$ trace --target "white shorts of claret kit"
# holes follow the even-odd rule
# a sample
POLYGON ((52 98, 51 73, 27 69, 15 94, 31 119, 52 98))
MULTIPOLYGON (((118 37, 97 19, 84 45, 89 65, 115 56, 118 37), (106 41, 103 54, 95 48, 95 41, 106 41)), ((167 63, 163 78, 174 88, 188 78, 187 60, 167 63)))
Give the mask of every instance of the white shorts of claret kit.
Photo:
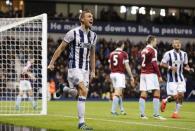
POLYGON ((111 73, 110 76, 112 83, 114 88, 125 88, 125 74, 119 73, 111 73))
POLYGON ((89 71, 88 71, 81 69, 77 69, 73 68, 75 69, 68 69, 68 78, 67 78, 69 83, 69 87, 72 88, 73 88, 81 82, 84 82, 85 87, 87 87, 88 89, 89 83, 89 71))
POLYGON ((146 91, 157 90, 161 89, 159 87, 159 83, 157 74, 141 74, 140 79, 140 91, 146 91))
POLYGON ((32 88, 31 84, 29 80, 20 80, 20 82, 19 89, 25 91, 33 89, 32 88))
POLYGON ((177 92, 181 92, 185 93, 186 91, 186 82, 184 81, 182 82, 167 82, 167 95, 176 95, 179 93, 177 92))

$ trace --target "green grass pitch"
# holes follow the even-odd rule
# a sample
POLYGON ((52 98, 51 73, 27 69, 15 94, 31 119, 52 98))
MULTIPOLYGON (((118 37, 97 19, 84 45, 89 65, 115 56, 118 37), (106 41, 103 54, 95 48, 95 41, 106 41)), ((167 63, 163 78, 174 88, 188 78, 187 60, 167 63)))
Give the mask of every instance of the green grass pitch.
MULTIPOLYGON (((94 131, 188 131, 195 130, 195 103, 191 102, 184 102, 183 106, 180 113, 181 119, 174 119, 170 118, 174 108, 175 108, 175 104, 173 103, 168 104, 166 112, 160 114, 168 119, 165 121, 156 120, 152 118, 153 111, 152 102, 146 102, 146 113, 150 120, 141 120, 139 117, 139 113, 138 102, 134 101, 135 102, 124 102, 124 106, 127 113, 127 116, 118 115, 120 116, 113 116, 110 114, 111 102, 107 101, 86 101, 86 123, 94 128, 94 131)), ((38 128, 44 128, 52 130, 73 131, 77 131, 77 108, 76 110, 77 105, 77 101, 52 101, 48 103, 48 115, 44 116, 0 116, 0 123, 7 123, 16 125, 21 126, 26 126, 38 128)))

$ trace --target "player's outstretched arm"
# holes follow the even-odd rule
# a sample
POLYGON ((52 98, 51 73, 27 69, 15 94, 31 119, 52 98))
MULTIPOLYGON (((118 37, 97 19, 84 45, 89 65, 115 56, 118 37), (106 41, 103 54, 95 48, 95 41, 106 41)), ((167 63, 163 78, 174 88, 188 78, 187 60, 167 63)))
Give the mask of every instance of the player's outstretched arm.
POLYGON ((131 81, 130 82, 132 87, 135 87, 134 78, 130 67, 128 62, 125 62, 125 68, 128 73, 128 74, 130 77, 131 81))
POLYGON ((64 49, 65 49, 68 44, 67 42, 63 41, 62 42, 58 48, 56 50, 51 60, 49 66, 48 64, 48 69, 53 70, 54 68, 54 64, 55 62, 61 54, 64 49))

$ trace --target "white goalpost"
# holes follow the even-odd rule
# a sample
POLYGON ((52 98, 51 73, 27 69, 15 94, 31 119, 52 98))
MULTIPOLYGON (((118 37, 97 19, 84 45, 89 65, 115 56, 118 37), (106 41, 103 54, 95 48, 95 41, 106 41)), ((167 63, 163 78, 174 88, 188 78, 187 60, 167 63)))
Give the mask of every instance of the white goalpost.
POLYGON ((38 16, 25 18, 0 18, 0 115, 47 115, 47 53, 47 14, 43 14, 38 16), (32 79, 31 75, 36 77, 32 79), (29 61, 34 61, 32 62, 29 65, 29 61), (25 81, 22 85, 21 81, 25 81))

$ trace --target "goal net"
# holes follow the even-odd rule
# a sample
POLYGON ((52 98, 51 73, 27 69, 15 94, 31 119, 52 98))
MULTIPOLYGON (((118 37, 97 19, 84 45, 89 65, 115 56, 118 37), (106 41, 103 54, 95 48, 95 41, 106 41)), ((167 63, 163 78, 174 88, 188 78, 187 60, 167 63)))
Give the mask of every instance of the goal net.
POLYGON ((38 16, 25 18, 0 18, 0 115, 33 115, 38 114, 43 115, 47 114, 47 52, 47 14, 43 14, 38 16))

